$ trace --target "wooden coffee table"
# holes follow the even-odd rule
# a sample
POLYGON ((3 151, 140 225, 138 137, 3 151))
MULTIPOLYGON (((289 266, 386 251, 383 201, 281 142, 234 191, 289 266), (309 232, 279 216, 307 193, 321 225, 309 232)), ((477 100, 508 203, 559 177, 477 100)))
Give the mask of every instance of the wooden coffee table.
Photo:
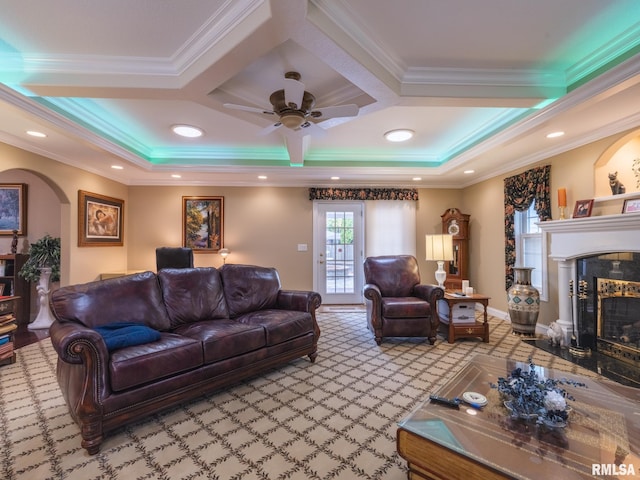
POLYGON ((448 343, 454 343, 457 338, 472 337, 480 337, 485 343, 489 343, 489 328, 487 310, 488 304, 490 297, 478 294, 468 295, 464 296, 451 291, 446 291, 443 299, 438 301, 445 302, 448 304, 450 316, 448 319, 439 313, 439 319, 442 324, 447 327, 447 334, 448 343), (454 323, 453 318, 454 305, 463 303, 479 303, 483 305, 484 309, 483 321, 481 322, 474 320, 468 323, 454 323))
MULTIPOLYGON (((640 469, 640 389, 625 386, 606 380, 596 380, 544 369, 544 376, 551 378, 566 378, 585 382, 588 388, 564 386, 576 399, 569 402, 572 408, 567 428, 551 430, 510 418, 496 390, 490 388, 490 382, 496 383, 498 377, 506 377, 516 366, 527 367, 525 363, 496 358, 485 355, 475 355, 453 379, 437 392, 431 392, 448 398, 459 397, 468 390, 487 396, 488 404, 479 410, 461 404, 459 411, 427 400, 398 425, 397 448, 400 456, 408 461, 409 479, 465 480, 470 479, 593 479, 592 468, 611 468, 617 462, 625 465, 626 470, 633 468, 638 476, 640 469)), ((613 476, 602 477, 596 474, 595 478, 617 478, 613 476)), ((638 478, 632 475, 618 478, 638 478)))

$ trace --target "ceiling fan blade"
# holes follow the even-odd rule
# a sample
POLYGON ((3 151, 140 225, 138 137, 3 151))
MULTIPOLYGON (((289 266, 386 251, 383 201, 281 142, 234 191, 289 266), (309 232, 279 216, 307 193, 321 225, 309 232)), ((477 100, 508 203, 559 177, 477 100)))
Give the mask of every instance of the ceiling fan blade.
POLYGON ((230 109, 239 110, 255 113, 270 115, 275 115, 274 111, 271 111, 259 108, 242 105, 228 103, 224 103, 223 106, 230 109))
POLYGON ((312 135, 315 137, 320 138, 326 136, 327 134, 326 130, 312 122, 305 122, 299 128, 295 130, 296 133, 304 135, 312 135))
POLYGON ((349 105, 332 106, 323 108, 315 109, 311 112, 311 117, 320 121, 331 118, 342 117, 350 117, 357 116, 359 111, 359 107, 354 104, 347 104, 349 105))
POLYGON ((259 131, 258 134, 260 136, 265 136, 273 132, 278 129, 282 126, 282 122, 277 122, 259 131))
POLYGON ((289 107, 292 103, 296 105, 290 108, 296 109, 300 109, 302 104, 305 89, 305 85, 301 82, 297 80, 290 78, 285 78, 285 85, 284 89, 285 97, 285 102, 289 107))

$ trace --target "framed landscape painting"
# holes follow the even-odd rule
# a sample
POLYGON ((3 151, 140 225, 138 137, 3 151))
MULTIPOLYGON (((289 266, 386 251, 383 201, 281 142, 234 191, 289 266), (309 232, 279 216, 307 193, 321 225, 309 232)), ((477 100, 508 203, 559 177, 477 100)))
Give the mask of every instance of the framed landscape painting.
POLYGON ((0 183, 0 236, 12 236, 15 230, 19 236, 27 236, 27 184, 18 184, 0 183))
POLYGON ((214 253, 219 251, 223 245, 224 215, 224 197, 186 197, 183 198, 183 246, 193 249, 194 253, 214 253))
POLYGON ((78 195, 78 246, 123 246, 124 200, 79 190, 78 195))

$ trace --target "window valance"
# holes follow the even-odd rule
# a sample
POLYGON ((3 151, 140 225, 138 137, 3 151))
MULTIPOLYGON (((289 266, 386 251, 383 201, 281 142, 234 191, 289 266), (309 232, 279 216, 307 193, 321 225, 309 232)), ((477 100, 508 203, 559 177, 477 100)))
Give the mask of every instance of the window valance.
POLYGON ((309 188, 309 199, 312 200, 407 200, 418 201, 418 193, 416 189, 379 188, 309 188))

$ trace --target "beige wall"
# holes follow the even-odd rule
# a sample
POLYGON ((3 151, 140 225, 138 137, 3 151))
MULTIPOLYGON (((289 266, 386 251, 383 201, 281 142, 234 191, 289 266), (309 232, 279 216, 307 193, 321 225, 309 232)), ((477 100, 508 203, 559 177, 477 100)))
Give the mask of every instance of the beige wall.
MULTIPOLYGON (((127 236, 129 246, 128 269, 147 269, 155 271, 155 248, 159 246, 180 246, 182 242, 182 196, 224 196, 224 246, 232 251, 226 262, 272 266, 278 268, 284 288, 311 289, 313 284, 312 241, 312 203, 308 198, 308 188, 234 187, 130 187, 129 192, 131 227, 127 236), (297 252, 297 244, 308 244, 307 252, 297 252)), ((218 266, 223 263, 218 254, 195 254, 195 266, 218 266)))
MULTIPOLYGON (((182 245, 182 196, 224 196, 224 243, 231 251, 228 262, 276 266, 286 288, 310 289, 313 285, 312 231, 312 202, 308 200, 308 188, 231 187, 130 187, 7 145, 0 144, 0 182, 21 182, 29 184, 29 242, 34 241, 45 233, 60 234, 63 247, 62 284, 82 283, 99 278, 100 273, 130 270, 155 270, 155 247, 182 245), (85 190, 125 200, 125 245, 121 247, 77 247, 78 190, 85 190), (297 252, 297 244, 308 244, 307 252, 297 252)), ((419 189, 416 231, 417 256, 424 282, 434 282, 435 262, 424 261, 424 235, 441 231, 441 216, 447 208, 456 207, 470 215, 470 282, 478 291, 490 296, 492 309, 506 313, 507 304, 504 286, 504 239, 503 178, 526 170, 522 168, 463 189, 419 189)), ((596 162, 620 139, 638 137, 627 132, 564 153, 539 164, 551 164, 552 214, 557 219, 557 188, 566 187, 570 207, 576 200, 594 198, 596 162)), ((549 301, 542 305, 540 322, 545 324, 557 318, 557 267, 552 261, 549 266, 549 301)), ((595 204, 593 215, 620 213, 621 200, 595 204)), ((196 254, 196 266, 220 266, 221 258, 216 254, 196 254)), ((9 251, 10 239, 0 237, 0 250, 9 251)), ((21 249, 26 252, 26 243, 22 239, 21 249)))
MULTIPOLYGON (((29 186, 28 217, 28 243, 34 242, 53 227, 44 228, 36 223, 36 218, 58 219, 59 231, 62 251, 61 284, 81 283, 97 279, 100 272, 127 268, 127 244, 123 247, 85 247, 81 248, 77 246, 78 190, 84 190, 127 200, 128 190, 126 186, 87 172, 11 146, 0 143, 0 182, 21 175, 29 186), (16 168, 23 172, 18 175, 16 168), (43 193, 47 188, 49 193, 43 193)), ((26 253, 27 248, 24 239, 20 239, 21 253, 26 253)), ((125 213, 125 234, 128 229, 128 219, 125 213)), ((0 244, 5 251, 11 248, 5 244, 0 244)))

